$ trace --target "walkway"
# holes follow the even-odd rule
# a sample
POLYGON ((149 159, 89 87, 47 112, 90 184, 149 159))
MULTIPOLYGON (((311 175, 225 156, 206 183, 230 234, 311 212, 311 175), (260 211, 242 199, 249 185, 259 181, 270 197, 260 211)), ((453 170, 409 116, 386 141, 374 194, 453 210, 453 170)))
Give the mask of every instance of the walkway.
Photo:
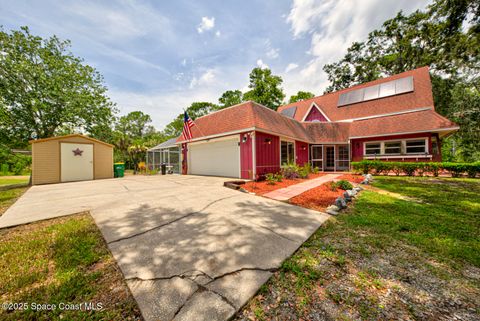
POLYGON ((302 193, 311 189, 319 186, 327 182, 335 180, 343 174, 329 174, 301 183, 293 185, 264 194, 263 196, 273 199, 281 201, 285 201, 302 193))

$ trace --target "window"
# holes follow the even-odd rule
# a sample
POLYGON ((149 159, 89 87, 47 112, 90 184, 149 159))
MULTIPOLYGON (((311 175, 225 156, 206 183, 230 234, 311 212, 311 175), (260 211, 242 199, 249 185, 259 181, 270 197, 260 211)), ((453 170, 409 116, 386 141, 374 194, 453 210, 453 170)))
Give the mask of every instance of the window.
POLYGON ((426 140, 422 139, 423 140, 418 140, 406 141, 406 153, 409 154, 415 154, 426 153, 426 140))
POLYGON ((398 141, 394 142, 385 142, 384 145, 384 154, 401 154, 401 141, 398 141))
POLYGON ((369 143, 365 144, 365 155, 370 155, 381 154, 381 143, 369 143))
POLYGON ((323 146, 319 145, 313 145, 315 146, 311 146, 311 157, 312 167, 317 167, 321 170, 323 170, 323 146))
POLYGON ((294 144, 293 142, 281 141, 281 163, 282 165, 295 162, 294 161, 294 144))
POLYGON ((340 170, 347 169, 349 166, 349 146, 347 145, 345 146, 338 146, 338 152, 337 169, 342 169, 340 170))

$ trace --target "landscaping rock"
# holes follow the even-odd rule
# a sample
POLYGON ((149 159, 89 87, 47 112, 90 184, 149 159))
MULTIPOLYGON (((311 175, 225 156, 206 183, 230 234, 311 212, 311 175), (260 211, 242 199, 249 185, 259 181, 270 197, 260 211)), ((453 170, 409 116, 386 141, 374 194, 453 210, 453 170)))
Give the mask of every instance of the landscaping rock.
POLYGON ((334 211, 338 211, 341 209, 337 206, 335 205, 331 205, 327 207, 327 210, 329 210, 329 209, 334 211))
POLYGON ((335 211, 331 209, 327 209, 326 212, 328 214, 333 215, 335 216, 339 214, 339 212, 337 211, 335 211))
POLYGON ((364 189, 360 186, 357 186, 352 189, 358 192, 357 193, 363 190, 364 189))
POLYGON ((367 185, 369 184, 369 180, 368 179, 364 179, 360 184, 367 185))
POLYGON ((341 198, 343 197, 338 197, 335 201, 335 205, 340 209, 345 209, 347 206, 345 199, 341 198))
POLYGON ((368 174, 364 177, 369 181, 373 181, 373 175, 372 174, 368 174))
POLYGON ((348 193, 350 197, 355 197, 355 196, 357 193, 357 191, 353 189, 345 191, 348 193))
POLYGON ((343 197, 346 202, 351 202, 352 200, 352 198, 346 190, 343 194, 343 197))

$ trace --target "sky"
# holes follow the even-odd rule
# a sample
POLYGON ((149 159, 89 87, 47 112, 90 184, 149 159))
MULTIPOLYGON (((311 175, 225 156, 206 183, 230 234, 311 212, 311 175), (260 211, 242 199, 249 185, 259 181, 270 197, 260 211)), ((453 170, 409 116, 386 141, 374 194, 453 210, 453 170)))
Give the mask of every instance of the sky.
POLYGON ((140 110, 150 115, 156 128, 160 130, 194 101, 206 101, 216 103, 225 90, 248 90, 248 75, 254 67, 270 68, 273 73, 283 78, 283 88, 288 97, 300 90, 310 91, 320 96, 329 83, 322 67, 341 58, 352 42, 365 40, 369 32, 381 26, 383 22, 402 10, 407 13, 426 7, 430 0, 244 0, 240 1, 226 0, 193 1, 189 0, 163 1, 145 1, 123 0, 119 1, 47 0, 38 1, 0 0, 0 23, 6 31, 27 25, 33 34, 48 37, 54 35, 72 42, 72 52, 97 69, 104 77, 109 96, 117 105, 122 115, 135 110, 140 110))

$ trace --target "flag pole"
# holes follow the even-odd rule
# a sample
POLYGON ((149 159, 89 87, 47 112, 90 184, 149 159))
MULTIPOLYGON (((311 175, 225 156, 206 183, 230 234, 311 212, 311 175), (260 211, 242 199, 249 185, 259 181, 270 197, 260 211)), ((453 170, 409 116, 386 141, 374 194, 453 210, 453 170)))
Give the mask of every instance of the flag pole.
MULTIPOLYGON (((190 118, 191 120, 196 126, 200 132, 202 136, 206 136, 205 135, 202 131, 198 125, 196 125, 196 123, 192 120, 194 119, 190 118)), ((183 107, 184 113, 185 115, 186 111, 183 107)))

